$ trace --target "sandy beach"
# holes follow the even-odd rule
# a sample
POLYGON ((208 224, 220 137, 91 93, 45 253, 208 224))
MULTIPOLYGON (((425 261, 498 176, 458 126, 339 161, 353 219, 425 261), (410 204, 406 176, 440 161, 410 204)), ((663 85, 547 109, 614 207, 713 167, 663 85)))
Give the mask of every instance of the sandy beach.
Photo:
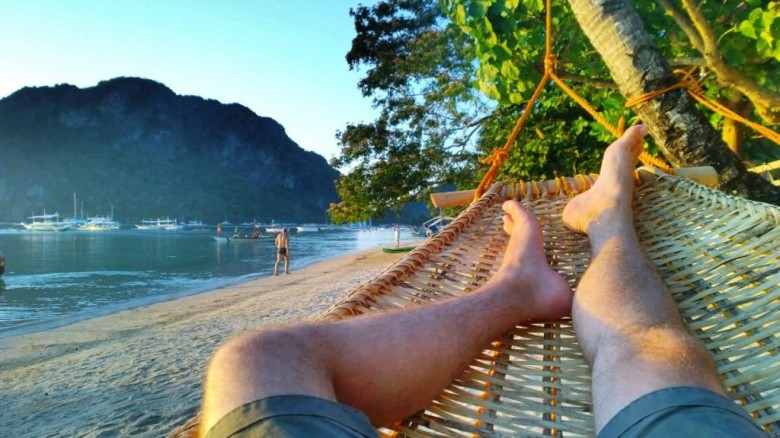
POLYGON ((269 277, 205 293, 96 318, 52 330, 0 340, 0 430, 3 436, 111 437, 128 436, 156 437, 165 436, 197 412, 202 393, 202 381, 207 359, 217 346, 231 335, 253 328, 286 323, 314 318, 344 297, 349 289, 372 278, 404 254, 386 254, 377 248, 324 261, 279 277, 269 277))

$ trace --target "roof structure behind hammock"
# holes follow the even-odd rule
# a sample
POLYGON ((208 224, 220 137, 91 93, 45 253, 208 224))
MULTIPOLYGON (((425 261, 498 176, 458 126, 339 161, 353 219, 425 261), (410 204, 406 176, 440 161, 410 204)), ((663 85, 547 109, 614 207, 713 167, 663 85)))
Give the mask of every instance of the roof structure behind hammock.
MULTIPOLYGON (((704 344, 714 357, 722 381, 731 396, 771 435, 780 435, 780 286, 780 208, 735 198, 682 178, 643 173, 642 182, 636 187, 634 207, 635 225, 643 246, 677 302, 690 332, 704 344)), ((590 372, 580 351, 570 318, 555 321, 523 323, 489 346, 455 382, 424 410, 381 432, 401 436, 595 436, 590 401, 590 372)), ((571 232, 562 224, 561 213, 568 200, 591 186, 595 178, 581 176, 543 183, 506 185, 498 183, 447 227, 366 285, 354 289, 345 299, 321 316, 318 320, 331 321, 382 310, 407 307, 447 299, 473 291, 494 275, 500 266, 508 239, 503 230, 501 205, 505 199, 518 198, 542 223, 547 261, 574 287, 589 264, 590 252, 587 237, 571 232)))

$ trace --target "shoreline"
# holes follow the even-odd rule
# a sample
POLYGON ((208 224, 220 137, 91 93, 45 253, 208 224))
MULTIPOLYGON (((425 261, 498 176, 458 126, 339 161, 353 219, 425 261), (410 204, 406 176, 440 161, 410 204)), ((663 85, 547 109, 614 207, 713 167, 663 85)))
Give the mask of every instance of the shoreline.
MULTIPOLYGON (((60 316, 49 320, 35 321, 0 328, 0 340, 50 331, 98 318, 110 316, 123 312, 187 298, 198 295, 222 290, 271 277, 273 277, 272 273, 254 273, 228 279, 213 287, 202 287, 185 290, 175 293, 134 299, 129 301, 77 312, 73 314, 60 316)), ((343 256, 354 254, 361 251, 357 251, 353 253, 342 254, 319 260, 312 261, 296 268, 297 272, 310 266, 343 256)))
POLYGON ((312 319, 345 297, 348 291, 374 277, 405 254, 387 254, 377 247, 316 262, 286 275, 264 277, 209 291, 95 317, 52 329, 0 339, 0 398, 6 409, 0 410, 0 429, 11 431, 16 436, 64 435, 69 436, 165 436, 197 413, 202 391, 201 385, 207 359, 216 347, 229 337, 245 330, 312 319))

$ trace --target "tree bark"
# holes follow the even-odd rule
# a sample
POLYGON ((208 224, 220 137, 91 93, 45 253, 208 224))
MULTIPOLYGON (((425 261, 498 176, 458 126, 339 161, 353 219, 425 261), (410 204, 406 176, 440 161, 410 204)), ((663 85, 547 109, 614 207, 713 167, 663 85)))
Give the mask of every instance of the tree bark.
MULTIPOLYGON (((780 190, 756 174, 749 172, 736 156, 726 147, 719 134, 695 107, 693 101, 684 90, 675 90, 666 93, 634 108, 650 132, 664 157, 675 167, 713 166, 719 174, 719 189, 727 193, 759 201, 780 205, 780 190)), ((620 92, 628 99, 675 84, 678 80, 674 75, 667 61, 653 44, 639 15, 627 0, 569 0, 570 5, 581 27, 605 62, 620 92)))

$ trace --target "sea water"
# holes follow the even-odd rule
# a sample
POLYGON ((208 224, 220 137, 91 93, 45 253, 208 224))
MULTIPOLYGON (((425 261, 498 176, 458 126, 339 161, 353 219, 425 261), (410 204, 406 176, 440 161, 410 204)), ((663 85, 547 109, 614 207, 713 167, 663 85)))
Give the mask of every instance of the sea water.
MULTIPOLYGON (((6 256, 6 272, 0 279, 0 338, 49 329, 92 317, 219 288, 272 274, 276 256, 273 240, 220 243, 211 238, 212 232, 186 231, 149 231, 127 230, 92 232, 85 231, 35 232, 0 229, 0 249, 6 256)), ((290 236, 291 271, 328 258, 365 249, 393 245, 392 229, 346 230, 296 233, 290 236)))

